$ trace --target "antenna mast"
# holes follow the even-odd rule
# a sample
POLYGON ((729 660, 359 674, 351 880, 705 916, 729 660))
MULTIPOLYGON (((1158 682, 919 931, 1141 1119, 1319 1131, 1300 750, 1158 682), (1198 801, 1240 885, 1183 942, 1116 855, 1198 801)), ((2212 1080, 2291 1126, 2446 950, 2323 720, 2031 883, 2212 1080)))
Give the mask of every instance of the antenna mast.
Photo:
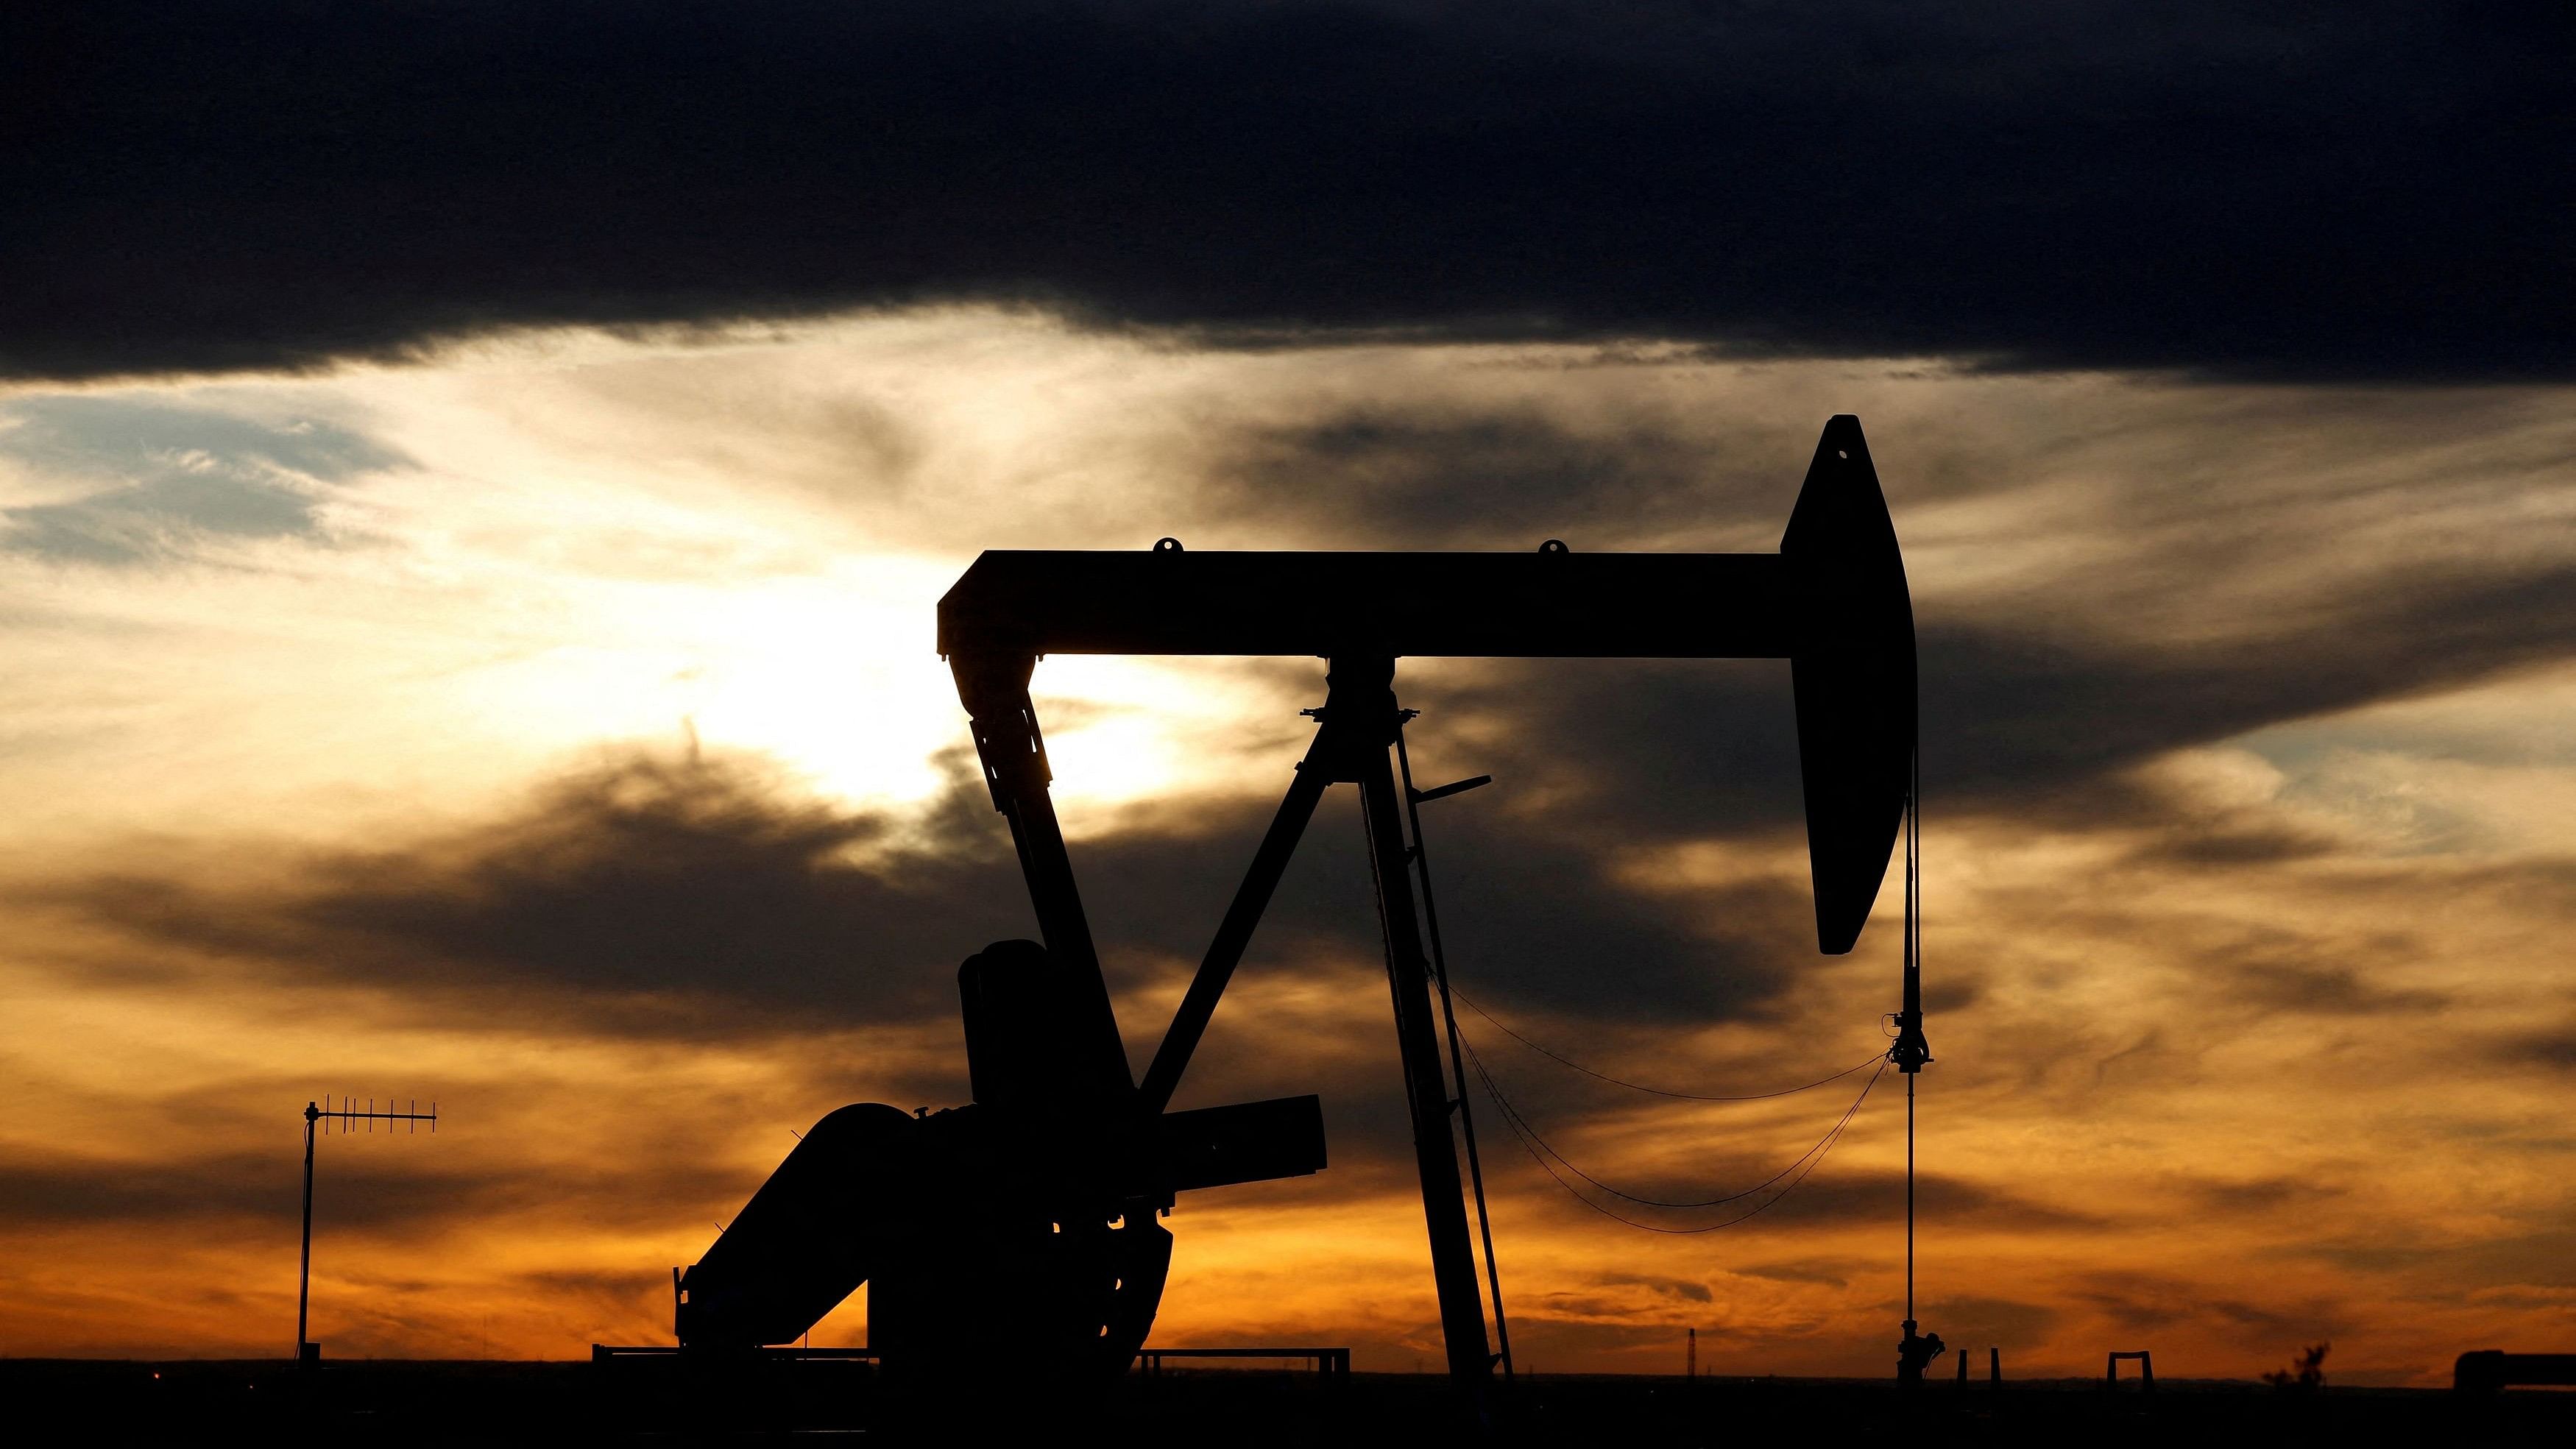
POLYGON ((345 1134, 355 1123, 363 1121, 371 1134, 373 1121, 383 1120, 389 1123, 402 1122, 411 1124, 408 1130, 416 1134, 419 1122, 428 1122, 434 1135, 439 1113, 435 1100, 426 1114, 419 1111, 416 1099, 408 1101, 406 1111, 391 1110, 394 1099, 388 1098, 386 1110, 377 1111, 373 1097, 364 1111, 353 1108, 353 1099, 342 1095, 339 1108, 324 1108, 310 1100, 302 1113, 305 1125, 303 1172, 302 1239, 299 1269, 297 1344, 296 1358, 299 1366, 319 1366, 321 1346, 309 1339, 309 1277, 311 1256, 316 1129, 322 1122, 337 1122, 345 1134))

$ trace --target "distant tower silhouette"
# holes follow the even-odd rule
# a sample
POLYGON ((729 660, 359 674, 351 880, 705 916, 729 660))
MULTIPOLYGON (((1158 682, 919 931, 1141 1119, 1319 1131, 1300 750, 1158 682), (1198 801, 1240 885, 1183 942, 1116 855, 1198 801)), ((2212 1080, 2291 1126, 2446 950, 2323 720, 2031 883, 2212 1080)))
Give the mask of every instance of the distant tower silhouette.
POLYGON ((418 1113, 416 1099, 408 1104, 411 1110, 397 1112, 390 1110, 376 1111, 372 1097, 367 1110, 356 1111, 344 1095, 340 1109, 323 1109, 310 1100, 304 1110, 305 1134, 303 1170, 302 1236, 299 1270, 299 1291, 296 1360, 299 1365, 319 1365, 319 1345, 309 1340, 309 1273, 311 1256, 316 1125, 325 1121, 337 1121, 345 1133, 354 1122, 365 1121, 371 1133, 373 1120, 410 1122, 415 1133, 419 1122, 428 1121, 434 1134, 439 1111, 434 1100, 428 1113, 418 1113))

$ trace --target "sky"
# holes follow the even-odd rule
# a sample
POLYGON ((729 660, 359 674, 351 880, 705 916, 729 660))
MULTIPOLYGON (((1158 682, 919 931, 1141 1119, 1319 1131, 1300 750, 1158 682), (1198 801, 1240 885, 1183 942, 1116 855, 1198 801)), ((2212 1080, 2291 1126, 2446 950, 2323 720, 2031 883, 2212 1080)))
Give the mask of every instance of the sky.
MULTIPOLYGON (((238 0, 143 23, 108 6, 15 20, 0 335, 0 1109, 0 1354, 276 1355, 292 1340, 300 1107, 325 1092, 439 1102, 438 1132, 322 1139, 312 1335, 333 1355, 556 1357, 668 1337, 669 1285, 812 1121, 848 1101, 965 1102, 956 963, 1034 925, 932 634, 935 601, 982 548, 1053 547, 1771 550, 1826 417, 1860 415, 1904 546, 1922 653, 1926 997, 1918 1318, 2022 1374, 2093 1373, 2108 1349, 2152 1348, 2171 1377, 2252 1375, 2328 1339, 2337 1382, 2440 1383, 2461 1350, 2561 1346, 2576 1328, 2576 967, 2576 747, 2575 394, 2563 235, 2568 21, 2547 7, 2110 7, 1311 5, 298 7, 238 0)), ((1743 1096, 1817 1080, 1881 1054, 1898 984, 1895 892, 1850 957, 1815 955, 1784 663, 1404 661, 1420 773, 1497 778, 1427 818, 1464 1031, 1507 1100, 1562 1158, 1634 1198, 1696 1202, 1760 1184, 1829 1136, 1870 1070, 1786 1098, 1711 1104, 1622 1090, 1523 1046, 1671 1092, 1743 1096)), ((1321 1092, 1332 1165, 1314 1177, 1186 1195, 1160 1343, 1349 1342, 1362 1369, 1438 1364, 1438 1333, 1355 805, 1330 796, 1175 1105, 1321 1092)), ((1714 1372, 1883 1374, 1903 1307, 1903 1100, 1887 1074, 1793 1194, 1712 1232, 1640 1231, 1577 1201, 1478 1098, 1506 1308, 1524 1368, 1676 1372, 1687 1328, 1714 1372)), ((1304 742, 1320 661, 1050 658, 1036 676, 1060 801, 1132 1059, 1142 1067, 1304 742)), ((1576 1181, 1596 1204, 1669 1230, 1733 1214, 1637 1205, 1576 1181)), ((864 1342, 855 1300, 814 1341, 864 1342)))

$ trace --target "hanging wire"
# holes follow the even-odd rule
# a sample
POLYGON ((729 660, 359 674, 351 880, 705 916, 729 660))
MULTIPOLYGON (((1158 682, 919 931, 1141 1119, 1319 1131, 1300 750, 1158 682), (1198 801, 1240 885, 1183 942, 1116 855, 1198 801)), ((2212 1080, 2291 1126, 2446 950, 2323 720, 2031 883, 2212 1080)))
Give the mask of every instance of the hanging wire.
MULTIPOLYGON (((1797 1174, 1765 1201, 1722 1221, 1693 1227, 1677 1228, 1642 1222, 1596 1202, 1565 1178, 1549 1160, 1550 1154, 1593 1185, 1615 1193, 1548 1148, 1542 1153, 1543 1142, 1533 1145, 1535 1136, 1470 1049, 1469 1057, 1486 1089, 1501 1110, 1502 1120, 1529 1155, 1557 1184, 1585 1206, 1602 1215, 1639 1230, 1668 1235, 1696 1235, 1734 1226, 1762 1213, 1789 1195, 1811 1175, 1846 1129, 1884 1072, 1874 1073, 1857 1098, 1821 1141, 1798 1159, 1805 1166, 1791 1165, 1797 1174)), ((1770 1180, 1776 1183, 1788 1170, 1770 1180)))
POLYGON ((1885 1052, 1880 1052, 1836 1073, 1801 1086, 1763 1093, 1736 1095, 1712 1095, 1672 1091, 1628 1081, 1594 1069, 1572 1060, 1523 1035, 1482 1007, 1464 992, 1453 988, 1456 998, 1512 1039, 1531 1050, 1577 1072, 1617 1086, 1647 1094, 1680 1100, 1715 1102, 1736 1102, 1766 1100, 1797 1094, 1844 1078, 1885 1059, 1885 1052))
MULTIPOLYGON (((1838 1142, 1891 1063, 1894 1051, 1880 1053, 1851 1067, 1797 1087, 1757 1094, 1719 1095, 1677 1092, 1628 1081, 1586 1066, 1529 1039, 1451 985, 1445 963, 1405 741, 1399 727, 1396 742, 1413 839, 1412 857, 1422 886, 1435 980, 1439 986, 1453 1066, 1461 1091, 1456 1103, 1464 1129, 1499 1338, 1507 1376, 1512 1370, 1480 1164, 1463 1078, 1470 1064, 1512 1136, 1551 1179, 1587 1208, 1633 1229, 1667 1235, 1698 1235, 1737 1225, 1770 1209, 1804 1183, 1838 1142), (1675 1203, 1635 1196, 1599 1180, 1549 1145, 1506 1095, 1457 1025, 1453 997, 1523 1046, 1573 1071, 1622 1088, 1677 1100, 1732 1102, 1777 1099, 1839 1081, 1874 1063, 1878 1068, 1825 1135, 1783 1169, 1753 1188, 1711 1199, 1675 1203), (1596 1189, 1640 1206, 1677 1210, 1722 1206, 1779 1186, 1771 1196, 1743 1212, 1715 1223, 1679 1228, 1638 1221, 1590 1199, 1558 1170, 1559 1165, 1596 1189)), ((1910 759, 1905 818, 1906 866, 1902 950, 1909 981, 1920 964, 1920 747, 1910 759)), ((1906 1316, 1913 1322, 1915 1207, 1915 1072, 1907 1071, 1907 1209, 1906 1316)))
MULTIPOLYGON (((1687 1209, 1719 1206, 1753 1196, 1788 1176, 1831 1141, 1832 1131, 1769 1179, 1741 1191, 1706 1200, 1670 1201, 1646 1198, 1621 1190, 1591 1175, 1546 1142, 1526 1116, 1506 1099, 1502 1103, 1503 1110, 1516 1120, 1523 1132, 1549 1156, 1595 1188, 1641 1206, 1677 1209, 1687 1209)), ((1493 1080, 1478 1058, 1477 1067, 1490 1085, 1493 1080)))

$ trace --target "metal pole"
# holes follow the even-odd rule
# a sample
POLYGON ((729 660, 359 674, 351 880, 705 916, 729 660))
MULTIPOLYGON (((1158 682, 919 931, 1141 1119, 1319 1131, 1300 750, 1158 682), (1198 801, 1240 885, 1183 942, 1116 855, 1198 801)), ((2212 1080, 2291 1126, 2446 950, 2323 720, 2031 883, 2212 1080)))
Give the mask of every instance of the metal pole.
POLYGON ((1507 1385, 1514 1383, 1515 1373, 1477 1141, 1465 1075, 1460 1034, 1456 1021, 1418 805, 1421 798, 1413 786, 1405 740, 1399 727, 1395 747, 1411 830, 1413 859, 1421 881, 1423 911, 1450 1054, 1452 1076, 1458 1087, 1457 1107, 1463 1133, 1500 1359, 1507 1385))
POLYGON ((1377 891, 1391 989, 1449 1371, 1476 1422, 1482 1424, 1492 1365, 1466 1214, 1431 998, 1428 966, 1412 892, 1403 814, 1389 751, 1400 723, 1391 686, 1392 659, 1332 660, 1332 710, 1351 710, 1360 716, 1348 767, 1360 790, 1363 820, 1377 891))
POLYGON ((316 1124, 321 1113, 315 1103, 309 1101, 304 1114, 306 1128, 303 1167, 302 1240, 299 1268, 299 1300, 295 1358, 299 1366, 306 1362, 306 1345, 308 1341, 309 1285, 316 1124))
MULTIPOLYGON (((1923 1029, 1921 989, 1920 800, 1919 746, 1910 758, 1908 790, 1903 818, 1904 879, 1902 962, 1902 1007, 1896 1018, 1898 1033, 1888 1057, 1905 1076, 1907 1093, 1906 1132, 1905 1310, 1901 1367, 1910 1363, 1915 1340, 1916 1196, 1916 1085, 1921 1068, 1932 1060, 1923 1029)), ((1907 1367, 1900 1381, 1910 1388, 1920 1377, 1907 1367)))

